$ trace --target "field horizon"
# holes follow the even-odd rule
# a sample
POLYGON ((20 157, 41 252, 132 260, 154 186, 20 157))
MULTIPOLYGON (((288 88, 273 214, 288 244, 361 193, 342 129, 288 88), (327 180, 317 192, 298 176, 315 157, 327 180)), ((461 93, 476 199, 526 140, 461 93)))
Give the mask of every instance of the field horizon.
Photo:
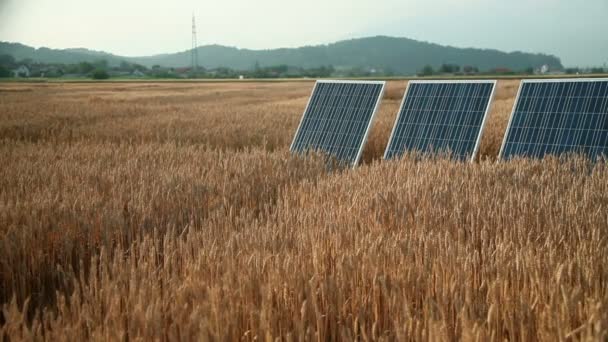
POLYGON ((517 74, 509 75, 485 73, 481 74, 462 75, 440 74, 429 76, 382 76, 378 77, 374 76, 364 77, 338 77, 316 78, 299 77, 291 78, 246 78, 242 79, 232 78, 153 78, 111 77, 105 80, 98 80, 90 78, 81 77, 69 78, 42 78, 38 77, 20 78, 6 78, 0 79, 0 85, 5 84, 13 84, 17 83, 26 84, 42 84, 46 83, 51 84, 76 84, 80 83, 91 84, 143 84, 194 83, 282 83, 315 82, 317 79, 322 80, 371 80, 392 82, 416 80, 489 80, 506 81, 513 80, 517 81, 525 79, 590 79, 607 78, 608 74, 604 73, 592 74, 594 73, 575 75, 577 74, 550 74, 544 75, 528 74, 517 74))

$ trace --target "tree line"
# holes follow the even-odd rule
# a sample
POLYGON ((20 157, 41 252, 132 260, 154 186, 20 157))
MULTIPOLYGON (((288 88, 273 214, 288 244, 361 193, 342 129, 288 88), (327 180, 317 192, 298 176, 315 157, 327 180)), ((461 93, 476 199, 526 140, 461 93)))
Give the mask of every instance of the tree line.
MULTIPOLYGON (((102 59, 92 62, 82 62, 70 64, 36 62, 30 59, 17 60, 10 55, 0 55, 0 77, 14 77, 15 70, 21 66, 27 66, 27 75, 16 75, 22 77, 67 78, 90 78, 94 79, 123 78, 164 78, 168 79, 177 78, 207 78, 228 79, 251 78, 256 79, 279 78, 317 78, 340 77, 386 77, 403 76, 386 67, 335 67, 331 65, 307 68, 286 65, 262 66, 257 62, 247 70, 240 70, 224 67, 208 69, 203 67, 193 68, 189 67, 177 68, 155 65, 149 68, 143 65, 126 61, 122 61, 116 65, 110 65, 107 60, 102 59)), ((475 65, 461 65, 445 63, 436 67, 429 65, 422 67, 416 74, 421 77, 441 75, 522 75, 542 74, 549 71, 529 67, 522 70, 513 70, 506 68, 498 68, 482 71, 475 65)), ((599 74, 608 72, 605 68, 567 68, 561 73, 572 74, 599 74)))

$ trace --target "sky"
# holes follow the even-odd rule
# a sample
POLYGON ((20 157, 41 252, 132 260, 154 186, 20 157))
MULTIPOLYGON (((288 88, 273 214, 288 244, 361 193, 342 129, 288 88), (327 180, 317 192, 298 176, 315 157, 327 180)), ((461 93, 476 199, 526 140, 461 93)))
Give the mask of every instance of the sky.
POLYGON ((0 0, 0 41, 18 42, 35 47, 68 48, 82 47, 127 56, 141 56, 182 51, 191 47, 191 16, 196 16, 199 45, 218 44, 243 48, 262 49, 322 44, 353 38, 377 35, 404 37, 446 45, 553 54, 561 58, 564 66, 602 66, 608 63, 608 0, 334 0, 209 0, 205 1, 187 0, 156 1, 152 0, 0 0))

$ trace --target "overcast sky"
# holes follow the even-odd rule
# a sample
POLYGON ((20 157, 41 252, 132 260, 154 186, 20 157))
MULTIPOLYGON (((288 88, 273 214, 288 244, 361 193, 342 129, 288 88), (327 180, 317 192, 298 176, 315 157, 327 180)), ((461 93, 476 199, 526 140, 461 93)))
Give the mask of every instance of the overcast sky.
POLYGON ((199 45, 216 44, 256 49, 299 46, 332 42, 343 39, 381 34, 415 39, 460 47, 493 48, 508 51, 542 52, 558 55, 566 66, 603 65, 608 62, 608 0, 297 0, 223 0, 219 1, 171 0, 160 1, 146 0, 0 0, 0 40, 18 42, 36 47, 45 46, 55 48, 83 47, 128 56, 138 56, 189 50, 191 42, 191 15, 196 13, 199 45))

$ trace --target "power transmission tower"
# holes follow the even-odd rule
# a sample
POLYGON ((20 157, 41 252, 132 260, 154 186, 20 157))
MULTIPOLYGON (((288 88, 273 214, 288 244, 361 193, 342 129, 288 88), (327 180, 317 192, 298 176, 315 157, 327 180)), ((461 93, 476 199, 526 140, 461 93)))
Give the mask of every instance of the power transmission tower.
POLYGON ((198 46, 197 41, 196 24, 195 17, 193 13, 192 18, 192 38, 191 59, 191 65, 192 73, 196 73, 198 70, 198 46))

